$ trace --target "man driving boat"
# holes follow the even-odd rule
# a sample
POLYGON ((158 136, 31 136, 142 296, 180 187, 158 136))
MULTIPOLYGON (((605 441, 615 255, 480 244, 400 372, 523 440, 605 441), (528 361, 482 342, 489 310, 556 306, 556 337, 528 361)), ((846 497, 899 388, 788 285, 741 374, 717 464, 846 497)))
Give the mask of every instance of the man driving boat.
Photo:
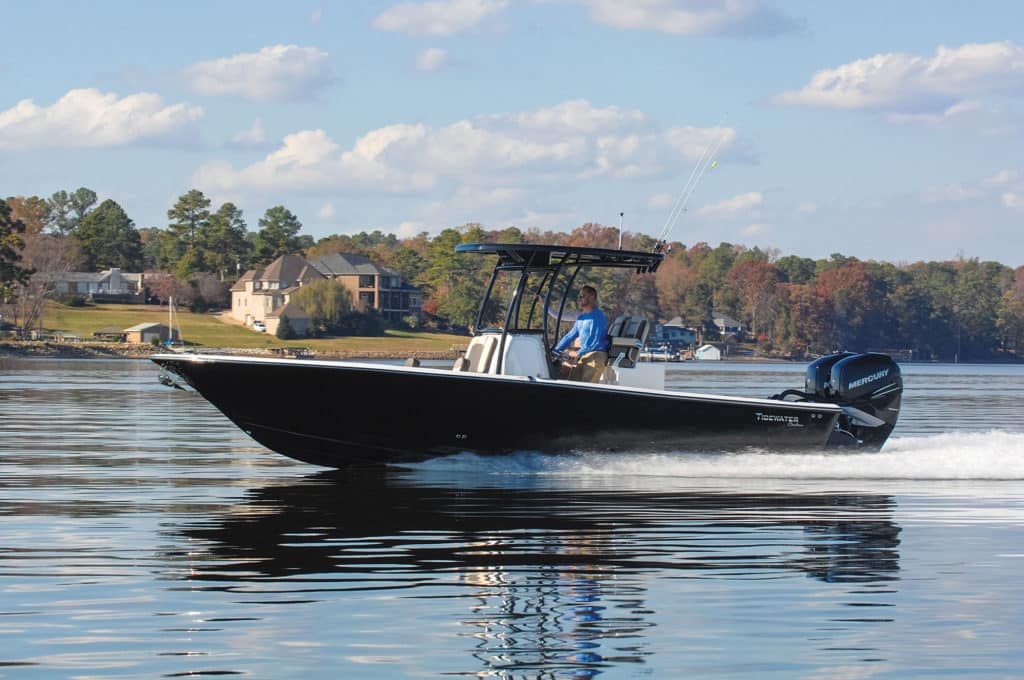
POLYGON ((565 352, 576 360, 569 375, 569 379, 586 382, 598 382, 606 366, 608 357, 607 318, 597 305, 597 290, 591 286, 585 285, 580 288, 578 299, 579 313, 573 326, 557 344, 554 348, 556 352, 565 352), (578 343, 578 347, 569 349, 574 343, 578 343))

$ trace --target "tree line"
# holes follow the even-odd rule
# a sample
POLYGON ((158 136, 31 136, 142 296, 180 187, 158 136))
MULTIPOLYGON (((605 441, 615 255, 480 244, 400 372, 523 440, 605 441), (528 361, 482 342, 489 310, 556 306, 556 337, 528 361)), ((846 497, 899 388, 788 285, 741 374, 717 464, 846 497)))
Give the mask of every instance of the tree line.
MULTIPOLYGON (((579 282, 595 285, 608 316, 629 312, 664 321, 677 317, 707 340, 719 339, 712 318, 720 313, 739 320, 760 352, 800 358, 840 349, 904 351, 914 358, 963 361, 1015 357, 1024 350, 1024 268, 970 258, 905 264, 861 260, 839 254, 817 260, 738 244, 670 243, 664 263, 653 276, 614 270, 595 270, 579 282)), ((168 272, 164 284, 186 297, 223 305, 228 287, 246 269, 264 266, 283 254, 297 253, 311 259, 337 252, 363 254, 424 289, 426 323, 444 328, 469 328, 493 263, 488 257, 455 255, 456 245, 472 242, 523 242, 616 248, 620 237, 616 228, 587 223, 568 232, 516 229, 488 230, 474 223, 403 239, 380 230, 318 239, 301 234, 302 222, 284 206, 269 208, 251 231, 240 207, 228 202, 216 208, 200 190, 188 190, 167 212, 167 226, 137 229, 120 205, 108 198, 97 206, 97 195, 85 187, 72 192, 58 191, 50 197, 11 197, 0 201, 0 299, 23 320, 38 317, 56 274, 63 271, 97 271, 117 266, 126 271, 168 272)), ((627 233, 622 236, 624 249, 650 250, 659 245, 648 235, 627 233)))

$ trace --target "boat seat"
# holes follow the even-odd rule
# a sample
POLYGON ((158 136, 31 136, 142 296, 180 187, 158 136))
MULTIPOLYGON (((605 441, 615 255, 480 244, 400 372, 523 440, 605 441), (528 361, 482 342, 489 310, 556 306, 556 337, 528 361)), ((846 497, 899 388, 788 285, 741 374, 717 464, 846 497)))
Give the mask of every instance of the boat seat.
POLYGON ((464 370, 471 372, 485 373, 489 372, 490 364, 496 348, 499 342, 498 335, 486 334, 475 336, 471 341, 469 346, 466 351, 465 358, 468 364, 464 370))
POLYGON ((646 318, 641 316, 622 315, 616 318, 610 326, 608 331, 609 341, 608 360, 614 367, 630 368, 635 367, 640 350, 646 340, 649 329, 649 324, 646 318))

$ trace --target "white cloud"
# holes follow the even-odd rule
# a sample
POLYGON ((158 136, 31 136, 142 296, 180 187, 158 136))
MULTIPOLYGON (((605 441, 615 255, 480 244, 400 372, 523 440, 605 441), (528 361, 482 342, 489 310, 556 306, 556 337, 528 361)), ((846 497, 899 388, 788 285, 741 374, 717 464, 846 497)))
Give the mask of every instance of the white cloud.
POLYGON ((430 48, 420 53, 417 57, 416 64, 417 68, 422 71, 429 72, 438 71, 448 63, 448 54, 444 49, 438 48, 430 48))
POLYGON ((797 206, 796 211, 797 215, 811 215, 816 213, 818 209, 817 204, 808 202, 804 202, 797 206))
POLYGON ((258 162, 239 168, 220 160, 200 166, 192 181, 206 191, 297 191, 352 195, 370 192, 420 195, 443 204, 457 202, 467 208, 509 207, 525 199, 527 189, 576 186, 582 181, 603 178, 678 176, 703 154, 709 139, 736 139, 732 129, 681 127, 663 129, 641 112, 613 107, 596 107, 585 101, 574 101, 532 111, 486 115, 459 121, 437 128, 420 123, 391 125, 366 132, 345 149, 322 130, 307 130, 288 135, 277 149, 258 162))
POLYGON ((1004 206, 1010 209, 1024 209, 1024 193, 1006 192, 1001 197, 1001 201, 1004 206))
POLYGON ((760 191, 743 194, 700 208, 697 213, 702 217, 720 218, 743 214, 761 206, 765 199, 760 191))
POLYGON ((752 237, 761 235, 770 230, 770 225, 763 223, 752 223, 742 230, 741 234, 746 237, 752 237))
POLYGON ((402 221, 395 230, 395 235, 399 238, 411 238, 416 236, 420 233, 427 231, 426 225, 420 222, 412 221, 402 221))
POLYGON ((749 34, 772 35, 797 29, 801 23, 761 0, 726 0, 722 2, 709 2, 703 0, 607 0, 574 0, 589 9, 592 21, 615 28, 647 30, 675 34, 700 35, 749 34))
POLYGON ((402 32, 411 35, 449 36, 472 29, 489 17, 505 10, 509 4, 509 0, 435 0, 430 2, 420 3, 408 2, 397 4, 386 10, 375 18, 373 25, 377 30, 402 32))
POLYGON ((321 207, 316 214, 317 218, 323 221, 334 219, 336 213, 334 205, 330 202, 326 202, 321 207))
POLYGON ((103 93, 95 89, 76 89, 70 91, 49 107, 40 107, 31 100, 22 100, 6 111, 0 111, 0 148, 108 147, 176 140, 193 133, 193 123, 203 116, 203 108, 184 104, 165 105, 162 96, 150 93, 139 93, 119 98, 115 93, 103 93))
POLYGON ((310 22, 314 25, 319 25, 321 21, 322 17, 322 8, 315 8, 310 15, 310 22))
POLYGON ((927 203, 959 202, 977 198, 983 194, 978 188, 959 183, 953 183, 927 190, 922 193, 922 202, 927 203))
POLYGON ((1024 208, 1024 182, 1019 171, 1004 169, 994 175, 977 180, 953 183, 927 189, 921 192, 919 197, 922 204, 959 203, 976 200, 981 205, 1001 204, 1004 208, 1015 209, 1024 208))
POLYGON ((1014 170, 1004 169, 994 175, 983 180, 982 184, 987 187, 999 187, 1008 185, 1017 181, 1020 176, 1019 172, 1014 170))
POLYGON ((230 141, 230 145, 237 148, 248 149, 261 148, 267 143, 266 132, 261 120, 257 118, 250 127, 233 135, 230 141))
POLYGON ((276 45, 265 47, 256 53, 244 53, 225 58, 197 63, 185 70, 193 89, 201 93, 211 95, 235 95, 254 100, 264 101, 306 98, 333 81, 327 53, 316 48, 291 45, 276 45))
POLYGON ((908 114, 930 114, 945 117, 955 117, 977 110, 978 104, 967 100, 990 94, 1016 95, 1024 94, 1024 50, 1010 42, 995 42, 982 44, 969 44, 956 48, 939 47, 932 58, 898 53, 880 54, 829 69, 819 70, 803 88, 778 95, 773 101, 786 105, 803 105, 837 109, 874 110, 908 114))
POLYGON ((500 127, 511 126, 534 133, 542 133, 552 138, 572 134, 590 134, 644 130, 650 128, 652 123, 643 112, 612 106, 596 108, 586 100, 572 100, 554 106, 529 112, 493 115, 483 119, 500 127))

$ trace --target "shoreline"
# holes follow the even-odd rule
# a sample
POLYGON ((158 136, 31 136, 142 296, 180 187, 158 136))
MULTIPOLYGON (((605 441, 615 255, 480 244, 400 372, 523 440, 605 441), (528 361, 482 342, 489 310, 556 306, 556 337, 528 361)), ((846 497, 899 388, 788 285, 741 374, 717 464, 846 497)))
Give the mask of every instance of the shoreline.
MULTIPOLYGON (((165 348, 148 345, 134 345, 123 343, 107 343, 91 342, 65 343, 45 341, 9 341, 0 341, 0 358, 124 359, 145 359, 155 354, 168 352, 165 348)), ((413 358, 421 360, 454 360, 463 355, 460 350, 426 351, 391 351, 349 350, 327 351, 314 350, 303 356, 314 359, 330 359, 405 360, 413 358)), ((275 357, 292 357, 281 349, 203 348, 197 347, 193 350, 199 354, 222 354, 275 357)), ((740 363, 751 362, 793 364, 808 364, 812 359, 801 360, 767 356, 735 356, 715 362, 699 362, 704 363, 740 363)), ((977 361, 957 362, 960 364, 993 365, 1018 365, 1022 360, 985 360, 977 361)), ((950 362, 913 360, 898 362, 902 364, 941 364, 950 362)), ((694 362, 659 362, 654 363, 678 364, 694 362)))
MULTIPOLYGON (((166 348, 149 345, 131 345, 123 343, 97 343, 93 342, 63 343, 44 341, 0 341, 0 358, 60 358, 83 359, 146 359, 153 355, 168 352, 166 348)), ((363 359, 402 360, 412 358, 424 360, 453 360, 461 356, 461 352, 452 350, 436 351, 410 351, 406 352, 359 350, 341 350, 337 351, 313 351, 307 356, 317 359, 363 359)), ((194 352, 204 354, 226 354, 277 357, 290 356, 284 352, 266 349, 209 348, 196 348, 194 352)))

